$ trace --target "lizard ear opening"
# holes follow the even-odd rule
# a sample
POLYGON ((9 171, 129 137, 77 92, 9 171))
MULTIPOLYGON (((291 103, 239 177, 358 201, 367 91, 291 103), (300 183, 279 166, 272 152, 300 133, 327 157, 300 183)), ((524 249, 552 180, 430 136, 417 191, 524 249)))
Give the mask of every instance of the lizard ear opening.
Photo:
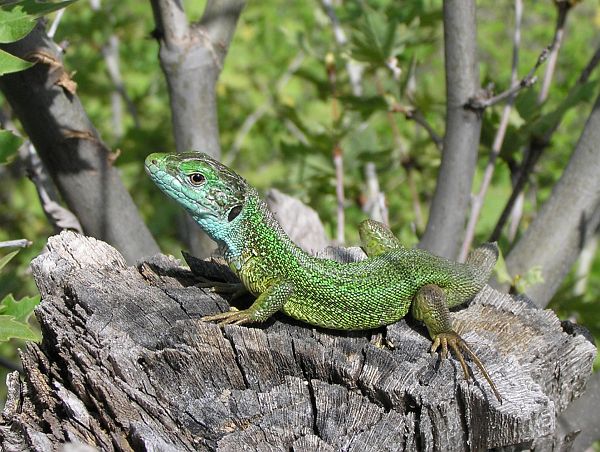
POLYGON ((242 205, 236 205, 229 211, 228 218, 227 217, 228 221, 229 222, 233 221, 240 213, 242 209, 242 205))

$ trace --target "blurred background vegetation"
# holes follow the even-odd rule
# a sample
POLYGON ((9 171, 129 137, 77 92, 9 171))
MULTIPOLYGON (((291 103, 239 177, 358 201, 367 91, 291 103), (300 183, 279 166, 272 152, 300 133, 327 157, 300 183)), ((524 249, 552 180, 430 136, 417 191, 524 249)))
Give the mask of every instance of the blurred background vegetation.
MULTIPOLYGON (((273 186, 300 199, 317 210, 333 240, 336 236, 336 177, 331 153, 337 142, 343 154, 345 202, 345 245, 355 245, 358 241, 356 226, 365 216, 365 162, 374 162, 381 191, 385 194, 391 229, 406 244, 415 245, 423 231, 440 161, 440 151, 425 128, 407 116, 405 108, 409 107, 440 136, 444 136, 445 94, 441 0, 401 2, 392 0, 348 1, 334 11, 348 43, 341 46, 326 10, 319 1, 299 2, 264 0, 249 3, 243 11, 218 84, 219 120, 223 161, 243 175, 262 192, 273 186), (349 75, 349 63, 359 67, 360 81, 354 85, 349 75), (390 62, 388 55, 395 55, 398 61, 390 62)), ((78 85, 77 92, 92 121, 109 147, 119 154, 115 164, 163 252, 179 257, 183 247, 175 220, 181 209, 167 201, 144 174, 143 161, 147 153, 174 150, 167 87, 157 59, 158 45, 151 35, 154 23, 148 2, 107 0, 92 2, 81 0, 67 7, 53 39, 65 48, 65 65, 78 85), (116 92, 103 51, 111 40, 117 39, 121 73, 129 105, 116 92), (122 120, 115 124, 115 107, 123 110, 122 120)), ((540 82, 520 92, 512 112, 505 142, 476 230, 475 244, 487 240, 512 189, 510 163, 521 158, 519 145, 532 131, 524 125, 550 117, 564 101, 600 40, 600 1, 586 0, 571 10, 566 35, 548 100, 539 107, 536 103, 540 82)), ((28 180, 18 159, 0 167, 0 241, 25 238, 33 242, 0 271, 0 299, 11 292, 17 298, 36 295, 37 291, 27 267, 54 232, 40 206, 34 185, 28 180)), ((561 174, 581 132, 597 90, 598 75, 593 73, 589 82, 562 111, 564 119, 535 170, 525 196, 525 205, 517 234, 522 232, 561 174)), ((482 86, 493 84, 495 93, 509 88, 514 19, 513 2, 478 1, 478 40, 482 86)), ((575 318, 600 339, 600 260, 597 252, 584 292, 572 290, 578 278, 571 273, 550 305, 563 318, 575 318)), ((552 0, 538 0, 525 2, 518 73, 521 78, 533 67, 541 51, 552 42, 557 12, 552 0)), ((479 162, 473 192, 477 192, 503 106, 499 104, 485 110, 479 162)), ((198 19, 204 8, 204 1, 184 1, 190 20, 198 19)), ((15 342, 0 344, 0 355, 16 362, 15 342)), ((506 252, 513 242, 503 235, 499 246, 506 252)), ((12 117, 8 105, 0 99, 3 117, 12 117)))

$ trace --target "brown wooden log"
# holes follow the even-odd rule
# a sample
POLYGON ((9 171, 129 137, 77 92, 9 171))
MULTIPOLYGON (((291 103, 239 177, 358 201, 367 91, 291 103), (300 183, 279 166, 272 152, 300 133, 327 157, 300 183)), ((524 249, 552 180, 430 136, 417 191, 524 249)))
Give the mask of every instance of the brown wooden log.
MULTIPOLYGON (((467 308, 455 313, 454 318, 464 336, 484 362, 505 401, 500 405, 477 369, 469 362, 475 378, 466 382, 456 359, 443 361, 428 352, 430 342, 424 328, 409 318, 377 331, 346 333, 316 329, 278 314, 263 325, 219 327, 197 321, 200 316, 229 309, 227 301, 209 290, 195 287, 199 277, 173 259, 160 255, 130 268, 120 254, 106 243, 68 231, 49 239, 48 252, 32 261, 32 271, 43 298, 36 313, 44 336, 41 344, 30 344, 22 353, 24 376, 10 375, 8 400, 0 420, 0 443, 5 450, 61 451, 65 441, 74 443, 79 451, 91 446, 104 450, 290 450, 298 451, 477 450, 505 446, 543 450, 569 446, 575 434, 559 437, 555 430, 556 416, 583 392, 596 350, 582 331, 558 320, 551 311, 538 309, 529 301, 485 288, 467 308)), ((216 263, 191 261, 194 271, 226 278, 232 277, 216 263)))

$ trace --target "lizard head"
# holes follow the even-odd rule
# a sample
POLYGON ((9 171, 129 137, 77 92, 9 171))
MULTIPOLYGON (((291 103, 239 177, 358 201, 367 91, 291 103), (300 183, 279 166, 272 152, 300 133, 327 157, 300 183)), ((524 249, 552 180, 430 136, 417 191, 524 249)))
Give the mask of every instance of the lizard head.
POLYGON ((248 183, 240 176, 221 163, 204 153, 190 152, 176 154, 154 153, 148 156, 145 161, 146 172, 162 191, 182 205, 209 236, 218 241, 226 234, 230 224, 234 223, 242 210, 249 187, 248 183))

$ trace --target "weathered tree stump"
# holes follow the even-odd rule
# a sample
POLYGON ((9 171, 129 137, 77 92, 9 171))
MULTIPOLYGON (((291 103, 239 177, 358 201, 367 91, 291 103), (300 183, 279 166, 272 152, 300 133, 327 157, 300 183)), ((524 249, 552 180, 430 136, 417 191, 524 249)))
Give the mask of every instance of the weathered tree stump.
MULTIPOLYGON (((221 328, 197 321, 200 316, 230 308, 224 299, 208 290, 195 287, 197 276, 174 260, 161 255, 129 268, 120 254, 106 243, 65 231, 49 240, 47 253, 32 261, 32 271, 43 298, 37 312, 44 339, 40 345, 32 344, 22 353, 24 378, 15 373, 9 377, 9 397, 0 421, 0 439, 4 450, 59 450, 66 441, 107 450, 265 450, 323 451, 346 450, 477 450, 512 445, 543 450, 568 446, 574 435, 556 438, 555 425, 556 416, 584 390, 596 349, 578 329, 562 324, 551 311, 538 309, 527 301, 485 288, 467 308, 455 313, 455 321, 487 367, 505 401, 498 403, 479 371, 469 362, 475 378, 465 382, 460 366, 454 358, 443 362, 428 352, 430 342, 423 327, 409 318, 379 331, 348 333, 319 330, 280 315, 260 326, 221 328)), ((215 263, 195 263, 195 270, 211 277, 229 278, 228 272, 215 263)))

